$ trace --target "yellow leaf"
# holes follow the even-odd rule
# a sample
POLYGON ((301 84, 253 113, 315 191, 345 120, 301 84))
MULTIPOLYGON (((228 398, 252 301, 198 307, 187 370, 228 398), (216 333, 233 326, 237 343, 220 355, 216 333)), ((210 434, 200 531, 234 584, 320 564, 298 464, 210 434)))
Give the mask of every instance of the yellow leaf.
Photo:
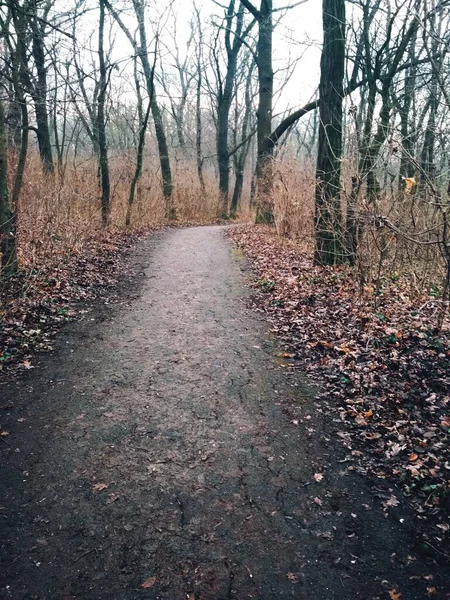
POLYGON ((396 589, 394 589, 389 591, 389 595, 391 600, 401 600, 402 596, 402 594, 396 589))
POLYGON ((441 426, 445 428, 450 428, 450 417, 443 417, 441 421, 441 426))
POLYGON ((2 431, 0 434, 1 437, 5 437, 9 435, 9 432, 5 431, 2 431))
POLYGON ((415 453, 411 453, 408 458, 409 462, 413 462, 417 460, 419 458, 417 454, 415 453))
POLYGON ((404 181, 405 185, 405 194, 410 194, 411 192, 417 184, 417 183, 414 177, 403 177, 402 175, 402 180, 404 181))

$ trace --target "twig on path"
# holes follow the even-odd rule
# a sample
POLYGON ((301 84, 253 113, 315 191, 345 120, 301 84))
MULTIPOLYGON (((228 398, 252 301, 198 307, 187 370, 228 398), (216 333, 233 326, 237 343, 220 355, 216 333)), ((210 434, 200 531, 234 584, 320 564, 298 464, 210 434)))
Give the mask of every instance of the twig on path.
POLYGON ((445 557, 448 559, 450 559, 450 555, 447 554, 439 550, 435 547, 429 542, 428 541, 424 541, 425 544, 431 547, 434 551, 440 555, 445 557))
POLYGON ((74 563, 76 563, 80 560, 88 555, 89 555, 97 550, 98 549, 94 548, 92 549, 87 551, 74 560, 74 563))

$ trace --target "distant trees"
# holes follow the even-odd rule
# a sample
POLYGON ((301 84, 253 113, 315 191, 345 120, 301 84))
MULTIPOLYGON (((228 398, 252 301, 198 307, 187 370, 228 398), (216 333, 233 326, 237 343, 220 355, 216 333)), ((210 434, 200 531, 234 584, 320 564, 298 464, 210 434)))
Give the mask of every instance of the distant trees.
MULTIPOLYGON (((71 0, 63 6, 53 0, 6 0, 0 8, 0 28, 3 41, 0 59, 0 99, 3 109, 0 180, 1 194, 1 249, 4 273, 15 269, 16 221, 20 235, 20 208, 31 155, 37 157, 42 178, 58 192, 65 184, 68 163, 76 170, 86 160, 95 167, 95 208, 104 226, 120 218, 127 227, 137 220, 137 206, 161 196, 166 220, 174 220, 188 197, 214 206, 216 217, 231 217, 252 211, 265 222, 276 220, 277 185, 290 186, 280 177, 281 151, 296 157, 297 170, 303 169, 306 160, 315 160, 315 193, 302 191, 302 202, 315 204, 315 259, 318 264, 359 263, 362 240, 375 222, 380 229, 404 231, 392 216, 401 200, 411 215, 408 237, 439 246, 445 255, 448 242, 444 231, 450 158, 449 41, 450 8, 445 0, 323 0, 323 48, 317 74, 319 89, 316 97, 287 111, 296 98, 284 96, 283 84, 290 71, 288 50, 281 52, 274 40, 289 49, 285 26, 295 31, 298 6, 313 0, 228 0, 201 7, 193 1, 186 13, 186 4, 178 0, 157 3, 153 0, 99 0, 94 4, 81 0, 71 0), (124 198, 125 210, 113 211, 118 197, 124 198), (273 101, 279 94, 283 110, 277 115, 273 101), (180 27, 178 12, 181 8, 187 27, 180 27), (116 173, 120 157, 126 167, 116 173), (424 224, 420 234, 415 232, 419 222, 424 224), (144 175, 153 182, 143 186, 144 175), (308 115, 313 116, 309 133, 308 115)), ((301 68, 293 76, 301 83, 301 68)))

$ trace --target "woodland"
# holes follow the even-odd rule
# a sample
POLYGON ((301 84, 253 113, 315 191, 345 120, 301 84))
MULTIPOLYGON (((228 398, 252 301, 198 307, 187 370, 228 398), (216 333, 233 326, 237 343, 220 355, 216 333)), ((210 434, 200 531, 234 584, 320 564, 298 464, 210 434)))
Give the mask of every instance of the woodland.
POLYGON ((398 506, 397 494, 403 494, 417 519, 422 552, 447 562, 450 557, 450 332, 450 2, 446 0, 195 0, 189 2, 140 0, 3 0, 0 7, 1 47, 0 85, 0 376, 31 368, 34 354, 51 348, 56 330, 77 313, 74 303, 91 297, 114 278, 122 255, 139 237, 155 229, 188 225, 233 224, 227 233, 254 265, 254 304, 271 322, 290 368, 307 371, 323 391, 324 407, 341 423, 338 437, 355 461, 352 469, 393 485, 396 491, 380 497, 386 512, 398 506), (319 20, 307 37, 308 7, 319 7, 319 20))

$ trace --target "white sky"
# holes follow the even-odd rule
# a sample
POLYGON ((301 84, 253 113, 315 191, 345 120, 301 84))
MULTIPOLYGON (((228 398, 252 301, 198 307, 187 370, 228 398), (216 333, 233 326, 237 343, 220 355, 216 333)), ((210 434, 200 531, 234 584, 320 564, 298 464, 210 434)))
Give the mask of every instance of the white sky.
MULTIPOLYGON (((294 72, 280 94, 275 97, 274 114, 303 105, 314 96, 318 85, 322 30, 322 0, 307 0, 306 3, 274 16, 283 15, 274 32, 274 71, 285 68, 289 62, 299 59, 294 72)), ((153 36, 151 24, 158 20, 158 15, 165 14, 166 31, 161 34, 161 41, 168 46, 173 45, 173 26, 172 17, 166 15, 171 0, 147 0, 146 17, 149 22, 148 33, 148 41, 151 46, 153 36)), ((192 17, 194 0, 174 0, 173 4, 176 17, 177 44, 182 52, 190 33, 190 22, 192 17)), ((98 5, 94 2, 91 9, 84 18, 84 24, 77 34, 77 39, 80 48, 86 49, 90 46, 94 52, 92 58, 96 56, 98 5)), ((114 24, 113 60, 120 62, 122 77, 131 77, 131 72, 126 65, 133 52, 128 41, 118 27, 114 24)), ((213 16, 222 17, 225 11, 211 0, 195 0, 204 17, 204 27, 212 30, 211 20, 213 16)), ((115 7, 120 11, 122 7, 127 7, 130 14, 131 0, 112 0, 115 7)), ((274 8, 295 4, 295 0, 274 0, 274 8)), ((122 17, 133 34, 136 27, 135 18, 122 17)), ((125 96, 132 99, 124 87, 125 96)), ((159 90, 160 100, 165 95, 159 90)), ((254 0, 256 4, 259 8, 259 0, 254 0)), ((225 5, 228 0, 221 0, 225 5)), ((85 60, 90 60, 87 54, 85 60)))
MULTIPOLYGON (((280 97, 276 99, 275 112, 302 105, 307 102, 316 91, 319 81, 319 75, 322 29, 322 0, 307 0, 306 3, 283 12, 281 22, 275 27, 273 44, 274 54, 274 71, 284 68, 292 60, 301 57, 293 74, 288 83, 283 89, 280 97)), ((192 12, 192 2, 188 0, 175 0, 175 11, 178 16, 177 27, 180 36, 189 34, 189 22, 192 12)), ((202 0, 201 7, 207 22, 213 15, 223 15, 223 11, 211 0, 202 0)), ((295 4, 295 0, 274 0, 274 8, 284 7, 295 4)), ((168 2, 160 0, 157 4, 162 7, 168 2)), ((253 1, 259 8, 259 0, 253 1)), ((220 3, 227 4, 225 0, 220 3)), ((277 12, 275 18, 279 17, 277 12)))

